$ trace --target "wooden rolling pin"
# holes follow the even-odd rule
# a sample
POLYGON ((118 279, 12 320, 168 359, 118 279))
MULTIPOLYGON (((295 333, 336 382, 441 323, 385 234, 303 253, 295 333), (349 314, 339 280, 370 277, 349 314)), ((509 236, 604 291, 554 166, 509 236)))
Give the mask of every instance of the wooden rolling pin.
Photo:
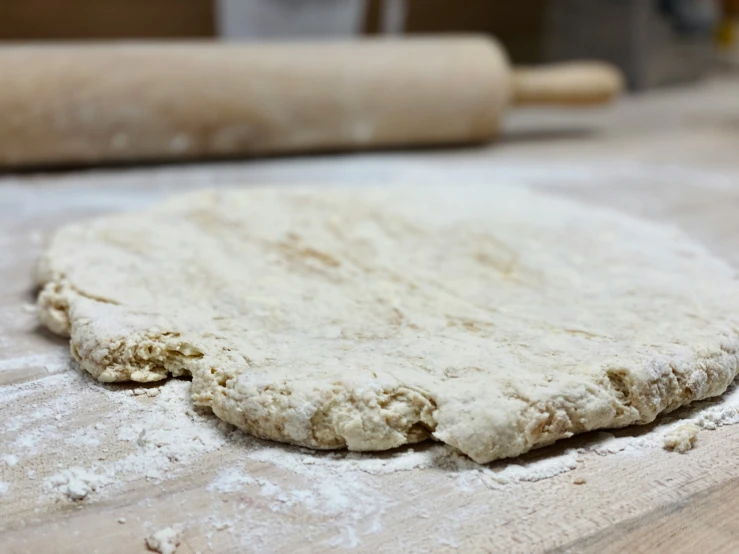
POLYGON ((491 139, 510 104, 591 104, 609 101, 621 88, 620 74, 605 64, 575 64, 512 71, 502 47, 490 38, 470 36, 453 38, 387 39, 334 43, 234 44, 204 43, 166 44, 24 45, 0 47, 0 167, 10 167, 203 158, 478 142, 491 139))

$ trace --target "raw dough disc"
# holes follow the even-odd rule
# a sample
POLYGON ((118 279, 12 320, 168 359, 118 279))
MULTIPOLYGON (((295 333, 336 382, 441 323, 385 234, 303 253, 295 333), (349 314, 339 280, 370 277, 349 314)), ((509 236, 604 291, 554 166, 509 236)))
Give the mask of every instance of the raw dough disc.
POLYGON ((315 448, 386 449, 432 437, 457 448, 479 462, 515 455, 582 431, 650 422, 660 413, 724 391, 739 371, 737 283, 729 267, 673 229, 640 222, 622 215, 506 185, 367 189, 258 189, 190 194, 139 213, 111 216, 58 231, 39 264, 41 321, 57 333, 71 335, 71 351, 82 367, 102 381, 156 381, 171 375, 192 374, 192 400, 253 435, 315 448))

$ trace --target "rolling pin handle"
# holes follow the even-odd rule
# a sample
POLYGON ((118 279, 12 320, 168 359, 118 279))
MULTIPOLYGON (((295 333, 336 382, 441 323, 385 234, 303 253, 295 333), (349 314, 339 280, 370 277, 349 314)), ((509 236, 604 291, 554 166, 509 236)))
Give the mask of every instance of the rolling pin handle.
POLYGON ((582 106, 602 104, 609 102, 622 91, 624 80, 620 71, 612 65, 600 62, 574 62, 549 65, 542 67, 516 67, 512 73, 512 97, 514 105, 553 105, 582 106))

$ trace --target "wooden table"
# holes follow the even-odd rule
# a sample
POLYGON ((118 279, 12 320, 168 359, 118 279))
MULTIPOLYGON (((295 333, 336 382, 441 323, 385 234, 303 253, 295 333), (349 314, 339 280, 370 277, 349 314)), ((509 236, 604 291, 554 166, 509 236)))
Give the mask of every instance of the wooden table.
POLYGON ((698 86, 629 97, 612 110, 579 112, 533 111, 517 113, 509 122, 507 133, 499 143, 484 148, 221 163, 168 167, 0 176, 0 455, 0 552, 145 552, 144 538, 155 530, 182 523, 184 530, 177 553, 354 551, 361 552, 623 552, 738 552, 739 425, 700 432, 697 448, 684 455, 667 452, 654 440, 669 423, 614 432, 627 449, 598 447, 619 442, 603 434, 591 433, 480 471, 461 461, 414 468, 414 459, 443 455, 443 447, 431 445, 384 455, 323 455, 255 440, 221 426, 210 415, 191 412, 184 382, 164 384, 161 394, 128 386, 106 387, 76 373, 70 365, 67 342, 44 332, 35 321, 31 268, 48 233, 61 224, 100 214, 149 204, 170 193, 197 188, 292 183, 342 183, 352 187, 363 183, 509 181, 679 227, 739 270, 739 80, 721 78, 698 86), (73 467, 104 477, 83 500, 71 501, 54 478, 73 467), (148 420, 163 427, 160 438, 132 435, 148 420), (540 480, 516 482, 516 465, 523 465, 523 478, 540 480), (179 426, 183 416, 193 425, 179 426))

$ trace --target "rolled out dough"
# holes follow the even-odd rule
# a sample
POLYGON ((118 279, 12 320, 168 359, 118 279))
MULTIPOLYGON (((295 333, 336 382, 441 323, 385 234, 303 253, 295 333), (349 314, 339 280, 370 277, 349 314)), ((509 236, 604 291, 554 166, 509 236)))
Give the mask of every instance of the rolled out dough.
POLYGON ((40 320, 54 332, 71 336, 71 351, 82 367, 101 381, 157 381, 172 375, 192 374, 192 399, 223 419, 259 437, 322 449, 383 450, 433 437, 482 462, 512 456, 586 430, 649 422, 662 412, 723 392, 739 371, 739 284, 730 268, 677 231, 512 186, 459 186, 359 189, 252 189, 184 195, 139 213, 110 216, 58 230, 38 265, 40 320))

